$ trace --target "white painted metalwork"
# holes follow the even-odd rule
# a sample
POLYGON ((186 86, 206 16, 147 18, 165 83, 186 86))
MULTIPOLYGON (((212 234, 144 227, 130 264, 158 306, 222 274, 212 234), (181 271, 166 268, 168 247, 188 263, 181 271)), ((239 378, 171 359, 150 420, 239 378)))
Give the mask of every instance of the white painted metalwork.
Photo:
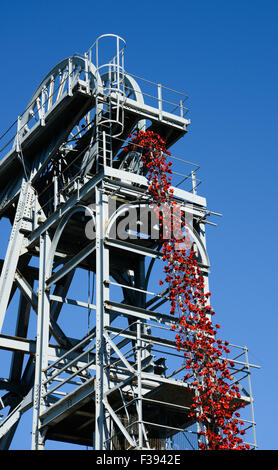
MULTIPOLYGON (((112 235, 113 229, 119 225, 129 204, 135 209, 148 204, 147 181, 140 162, 140 149, 128 156, 122 151, 130 133, 139 129, 148 129, 162 134, 168 149, 186 133, 190 121, 184 117, 188 111, 184 106, 186 95, 126 72, 124 62, 125 41, 117 35, 106 34, 99 37, 84 55, 75 55, 62 61, 47 74, 33 95, 26 109, 0 138, 2 152, 7 152, 0 162, 0 216, 11 220, 12 228, 5 259, 1 261, 0 294, 0 350, 13 352, 8 379, 0 379, 0 389, 7 391, 0 396, 3 419, 0 423, 0 449, 8 449, 22 414, 33 406, 32 449, 44 449, 46 440, 52 439, 90 446, 95 449, 165 449, 172 445, 177 435, 194 449, 196 432, 187 416, 192 397, 192 380, 184 382, 184 351, 177 352, 174 330, 177 319, 168 314, 168 289, 159 292, 157 282, 162 256, 159 240, 148 238, 124 240, 112 235), (96 273, 94 290, 86 301, 70 290, 74 277, 82 270, 96 273), (9 305, 17 289, 21 292, 14 335, 5 334, 10 317, 9 305), (77 311, 73 326, 59 323, 60 314, 70 307, 77 311), (81 314, 88 311, 94 324, 81 334, 79 328, 81 314), (33 310, 36 323, 37 339, 27 337, 33 310), (111 55, 107 60, 102 58, 103 44, 111 40, 111 55), (92 236, 86 238, 86 227, 89 222, 92 236)), ((199 264, 208 287, 209 260, 206 249, 205 226, 209 215, 221 215, 207 210, 205 198, 196 193, 200 182, 195 175, 200 166, 173 155, 173 195, 183 210, 193 218, 190 231, 199 259, 199 264)), ((241 401, 251 405, 251 419, 245 421, 253 434, 252 448, 256 448, 253 400, 251 392, 250 369, 257 367, 249 363, 246 349, 234 345, 234 380, 241 388, 241 401)))

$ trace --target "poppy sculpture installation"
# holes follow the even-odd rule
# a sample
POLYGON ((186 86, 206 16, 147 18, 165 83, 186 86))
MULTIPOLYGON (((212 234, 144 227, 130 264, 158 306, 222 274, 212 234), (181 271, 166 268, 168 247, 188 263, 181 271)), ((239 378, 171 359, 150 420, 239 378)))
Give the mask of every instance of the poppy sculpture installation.
MULTIPOLYGON (((170 224, 172 233, 178 233, 185 229, 178 238, 164 239, 162 245, 165 279, 158 281, 160 285, 167 284, 169 289, 170 313, 179 317, 179 324, 171 327, 176 330, 176 342, 178 351, 184 351, 187 373, 183 380, 191 381, 194 395, 189 416, 198 422, 198 445, 200 450, 220 450, 228 449, 247 450, 251 447, 244 443, 241 436, 245 434, 244 423, 241 419, 237 409, 245 406, 244 402, 239 405, 240 394, 237 385, 231 384, 232 379, 229 366, 233 367, 233 362, 221 357, 223 351, 229 354, 228 343, 216 338, 217 330, 220 326, 212 323, 211 318, 215 314, 208 302, 211 293, 204 291, 205 287, 204 279, 198 266, 195 252, 192 248, 185 224, 172 218, 170 224)), ((172 214, 176 205, 171 188, 171 161, 167 162, 167 156, 171 155, 164 142, 159 135, 151 131, 142 131, 132 134, 130 143, 126 146, 125 151, 141 149, 143 165, 146 169, 149 183, 148 190, 152 204, 162 225, 162 217, 159 213, 161 204, 168 204, 172 214)))

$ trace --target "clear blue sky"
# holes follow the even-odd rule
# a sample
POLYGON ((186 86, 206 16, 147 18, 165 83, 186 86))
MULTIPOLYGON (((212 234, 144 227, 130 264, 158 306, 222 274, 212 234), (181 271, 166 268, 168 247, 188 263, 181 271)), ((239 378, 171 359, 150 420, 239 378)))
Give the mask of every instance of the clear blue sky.
MULTIPOLYGON (((197 191, 207 198, 209 209, 224 214, 221 219, 213 220, 218 226, 208 228, 208 248, 212 266, 210 280, 213 304, 221 327, 221 336, 236 344, 249 346, 250 361, 263 367, 253 374, 252 382, 259 449, 278 449, 276 424, 277 418, 277 251, 276 247, 277 219, 277 149, 278 69, 277 60, 278 28, 278 4, 276 0, 226 0, 199 0, 145 1, 135 2, 107 0, 103 3, 90 0, 77 1, 30 0, 26 2, 15 0, 1 3, 0 32, 1 48, 0 103, 0 135, 24 109, 41 79, 58 62, 76 52, 85 52, 98 36, 104 33, 117 33, 127 40, 126 67, 128 71, 187 93, 191 124, 187 135, 173 148, 173 152, 201 165, 199 176, 203 182, 197 191)), ((25 427, 16 436, 14 448, 30 448, 30 428, 25 427)), ((6 237, 6 232, 2 228, 1 237, 6 237)))

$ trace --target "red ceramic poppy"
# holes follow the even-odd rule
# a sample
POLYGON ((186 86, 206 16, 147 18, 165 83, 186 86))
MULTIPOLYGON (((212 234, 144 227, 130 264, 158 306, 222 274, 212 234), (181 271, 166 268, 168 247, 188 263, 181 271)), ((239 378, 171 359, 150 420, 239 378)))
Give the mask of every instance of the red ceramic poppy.
MULTIPOLYGON (((159 280, 159 285, 168 284, 169 290, 170 313, 179 315, 179 326, 174 325, 170 328, 179 332, 176 336, 177 350, 184 349, 185 367, 189 372, 185 375, 184 380, 192 380, 191 385, 194 394, 190 412, 187 418, 193 418, 198 421, 201 428, 198 441, 200 450, 250 449, 249 445, 245 445, 239 435, 243 435, 245 431, 238 428, 238 424, 243 425, 242 421, 238 422, 233 416, 239 417, 234 402, 235 397, 240 398, 238 387, 229 384, 232 379, 228 366, 234 367, 234 363, 221 358, 222 350, 229 354, 228 341, 216 340, 215 336, 220 328, 220 324, 215 324, 215 330, 210 318, 216 314, 208 303, 211 293, 205 291, 205 282, 198 264, 195 251, 191 249, 191 239, 170 216, 167 225, 182 236, 177 239, 163 240, 162 248, 165 277, 165 281, 159 280), (186 247, 177 251, 177 245, 186 247)), ((166 149, 166 145, 159 135, 151 131, 140 131, 130 136, 132 143, 125 146, 124 151, 141 148, 143 164, 147 170, 147 177, 149 182, 148 191, 162 229, 163 218, 158 214, 161 203, 167 202, 170 208, 169 214, 173 214, 178 202, 174 200, 174 190, 171 186, 171 171, 172 162, 166 159, 172 154, 166 149)))

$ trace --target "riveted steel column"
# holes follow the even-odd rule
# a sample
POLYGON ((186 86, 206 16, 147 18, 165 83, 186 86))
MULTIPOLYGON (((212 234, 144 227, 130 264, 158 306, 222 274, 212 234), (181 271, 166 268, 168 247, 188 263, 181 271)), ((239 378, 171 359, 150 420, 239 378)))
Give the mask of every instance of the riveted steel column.
POLYGON ((108 199, 101 188, 97 187, 96 190, 96 370, 95 393, 95 450, 101 450, 105 448, 104 444, 105 434, 107 439, 106 421, 103 401, 104 393, 108 388, 109 373, 108 360, 108 350, 104 334, 104 327, 109 324, 109 316, 104 309, 104 302, 109 299, 109 286, 103 282, 109 278, 109 248, 105 247, 104 242, 105 230, 108 220, 108 199))
POLYGON ((38 300, 37 340, 36 344, 35 367, 35 374, 34 391, 33 404, 34 408, 33 413, 32 442, 32 450, 43 450, 44 446, 44 437, 40 431, 40 416, 45 408, 45 404, 43 396, 45 391, 43 386, 44 372, 48 365, 48 353, 49 333, 50 305, 49 294, 46 289, 46 284, 47 274, 46 267, 50 249, 50 239, 48 234, 46 231, 40 238, 40 260, 39 277, 38 300))
POLYGON ((6 254, 5 259, 0 278, 0 332, 1 332, 11 291, 18 262, 25 237, 25 232, 30 230, 30 224, 29 220, 31 216, 31 212, 33 197, 33 191, 29 184, 23 179, 19 199, 17 206, 15 217, 11 234, 6 254))
POLYGON ((141 362, 142 358, 142 352, 141 329, 141 324, 140 320, 137 320, 137 401, 138 423, 138 443, 139 449, 143 449, 143 418, 142 395, 142 379, 141 374, 142 370, 142 366, 141 362))

